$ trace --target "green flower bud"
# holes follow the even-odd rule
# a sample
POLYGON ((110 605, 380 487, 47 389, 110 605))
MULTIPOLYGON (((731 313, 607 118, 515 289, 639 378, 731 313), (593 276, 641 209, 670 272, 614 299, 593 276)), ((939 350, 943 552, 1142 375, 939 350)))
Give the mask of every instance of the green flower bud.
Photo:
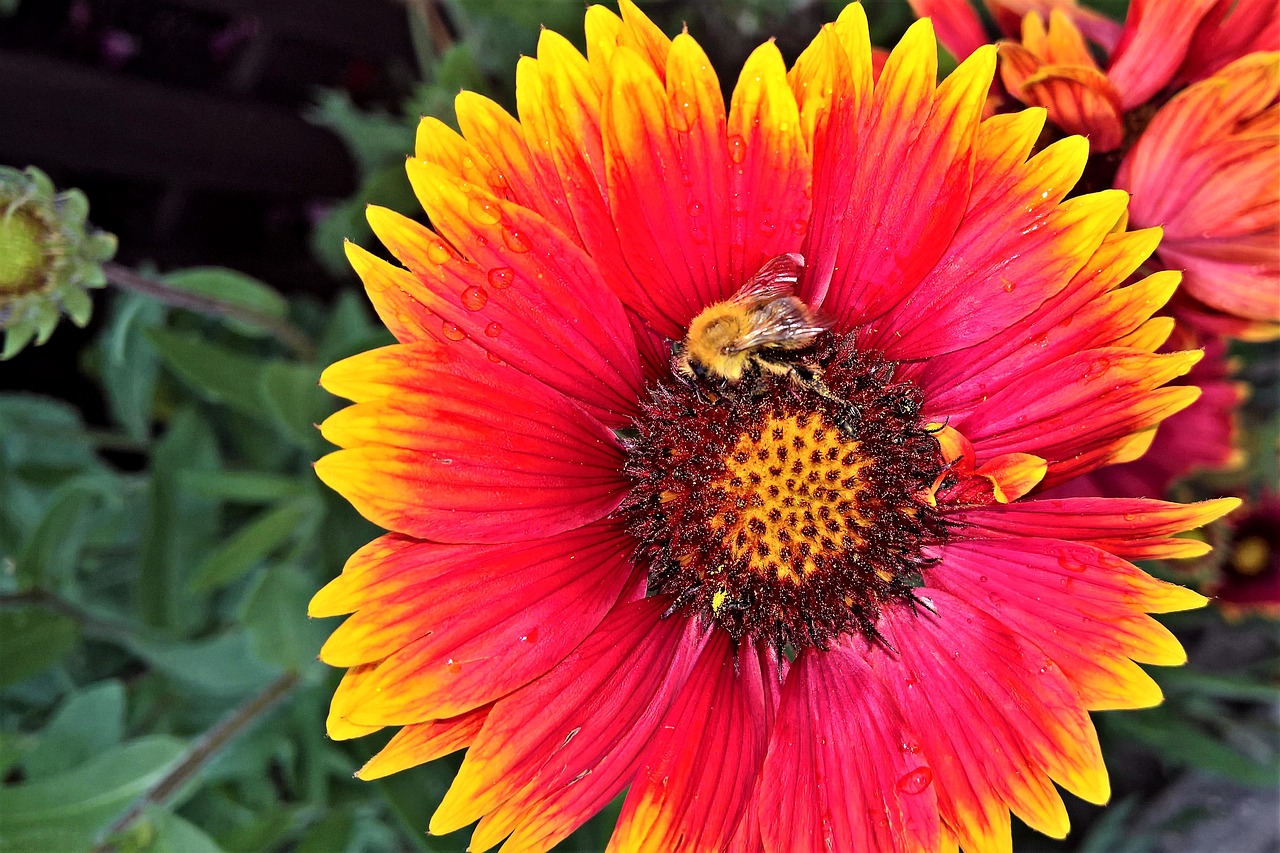
POLYGON ((10 358, 33 340, 37 345, 46 342, 64 313, 78 326, 84 327, 90 317, 93 303, 85 289, 101 287, 106 283, 101 265, 115 255, 116 237, 93 228, 87 223, 88 202, 82 192, 73 189, 59 193, 46 175, 32 166, 24 170, 0 166, 0 327, 5 333, 0 359, 10 358))

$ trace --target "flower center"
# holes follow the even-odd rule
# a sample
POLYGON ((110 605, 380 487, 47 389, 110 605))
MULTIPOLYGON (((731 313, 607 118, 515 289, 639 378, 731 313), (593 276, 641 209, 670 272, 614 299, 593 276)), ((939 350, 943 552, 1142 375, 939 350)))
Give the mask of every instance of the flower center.
POLYGON ((873 639, 881 607, 892 601, 910 602, 926 560, 922 546, 945 539, 945 525, 923 495, 942 469, 938 443, 918 421, 919 395, 912 385, 892 382, 893 365, 874 355, 857 352, 850 335, 838 341, 827 334, 804 354, 804 372, 821 381, 805 382, 792 375, 760 371, 733 386, 677 382, 656 387, 629 444, 627 472, 636 483, 621 510, 639 543, 636 558, 648 573, 649 592, 674 595, 673 611, 683 610, 719 624, 736 639, 746 635, 782 646, 824 646, 841 634, 858 631, 873 639))

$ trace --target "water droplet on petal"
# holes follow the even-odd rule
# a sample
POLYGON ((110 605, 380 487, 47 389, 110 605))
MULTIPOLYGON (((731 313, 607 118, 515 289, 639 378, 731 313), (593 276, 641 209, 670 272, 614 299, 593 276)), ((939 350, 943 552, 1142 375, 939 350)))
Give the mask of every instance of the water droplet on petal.
POLYGON ((488 360, 496 364, 501 364, 502 362, 500 357, 494 353, 490 352, 487 355, 488 360))
POLYGON ((497 224, 501 218, 501 214, 497 205, 487 199, 473 198, 468 201, 468 207, 473 217, 482 224, 497 224))
POLYGON ((735 134, 728 138, 728 147, 730 159, 735 163, 742 163, 746 157, 746 141, 742 136, 735 134))
POLYGON ((466 338, 466 333, 457 325, 447 321, 442 322, 442 333, 447 340, 454 341, 461 341, 466 338))
POLYGON ((457 674, 461 672, 462 666, 460 662, 455 662, 451 657, 446 663, 448 670, 451 674, 457 674))
POLYGON ((796 218, 792 223, 792 230, 798 235, 802 236, 807 232, 808 220, 804 218, 796 218))
POLYGON ((1007 293, 1013 293, 1017 286, 1014 282, 1006 280, 1003 285, 1003 290, 1007 293))
POLYGON ((501 334, 502 330, 501 324, 495 321, 488 324, 484 331, 485 335, 491 338, 496 338, 501 334))
POLYGON ((490 270, 487 275, 489 281, 492 286, 497 289, 503 289, 510 286, 514 280, 514 273, 512 269, 505 267, 498 267, 490 270))
POLYGON ((482 288, 473 286, 465 289, 462 293, 462 303, 468 310, 477 311, 483 308, 487 303, 489 298, 488 293, 482 288))
POLYGON ((539 629, 535 627, 530 629, 527 633, 520 638, 522 642, 530 643, 531 644, 537 642, 539 637, 539 629))
POLYGON ((512 252, 519 253, 527 253, 531 247, 529 241, 523 233, 514 229, 503 229, 503 235, 504 243, 512 252))
POLYGON ((688 206, 687 209, 689 216, 694 217, 701 215, 703 209, 701 204, 696 201, 691 201, 688 206))
POLYGON ((932 771, 927 767, 920 767, 908 773, 899 779, 896 786, 899 791, 908 794, 918 794, 924 791, 932 781, 932 771))
POLYGON ((426 251, 428 260, 437 265, 441 265, 449 261, 452 256, 449 250, 443 243, 435 242, 429 242, 426 247, 426 251))

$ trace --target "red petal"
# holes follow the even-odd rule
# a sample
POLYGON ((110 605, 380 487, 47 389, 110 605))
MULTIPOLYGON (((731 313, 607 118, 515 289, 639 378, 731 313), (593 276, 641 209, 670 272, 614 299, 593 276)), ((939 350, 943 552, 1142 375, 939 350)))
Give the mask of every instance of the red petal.
POLYGON ((743 643, 735 654, 727 633, 716 631, 645 752, 628 794, 608 850, 725 850, 755 792, 768 740, 767 723, 772 711, 766 677, 754 646, 743 643))
POLYGON ((785 65, 777 47, 771 41, 757 48, 746 60, 733 93, 727 127, 727 146, 731 172, 729 203, 730 232, 728 281, 743 283, 769 259, 797 249, 807 228, 812 188, 812 160, 802 130, 798 105, 787 81, 785 65))
POLYGON ((621 452, 612 433, 564 397, 515 369, 491 364, 473 348, 422 342, 374 350, 339 362, 326 370, 321 381, 333 393, 362 401, 330 417, 321 427, 325 437, 345 448, 316 462, 319 477, 349 500, 365 516, 381 526, 417 537, 449 542, 499 542, 548 536, 601 518, 617 507, 628 485, 621 473, 621 452))
POLYGON ((550 848, 609 800, 630 781, 640 753, 690 672, 703 643, 695 620, 659 618, 670 602, 663 598, 649 598, 618 607, 570 656, 540 679, 496 704, 430 824, 433 834, 449 833, 488 813, 472 840, 472 849, 484 850, 514 830, 511 844, 541 850, 550 848))
POLYGON ((422 244, 428 232, 400 216, 380 208, 369 209, 369 222, 389 249, 417 274, 422 283, 416 296, 447 325, 446 337, 465 335, 487 351, 576 400, 611 425, 626 423, 635 413, 642 382, 639 363, 623 306, 605 285, 595 264, 551 225, 527 208, 494 197, 423 161, 410 161, 407 172, 424 208, 447 240, 465 249, 466 259, 434 252, 422 244))
MULTIPOLYGON (((982 610, 1024 638, 1031 640, 1057 665, 1079 693, 1086 707, 1092 710, 1146 707, 1160 702, 1160 689, 1130 658, 1156 659, 1178 663, 1184 658, 1176 638, 1142 611, 1149 596, 1162 601, 1168 594, 1179 595, 1126 562, 1090 546, 1047 539, 956 541, 940 549, 941 561, 929 574, 931 582, 982 610)), ((1189 592, 1185 602, 1192 607, 1205 599, 1189 592)))
POLYGON ((1049 777, 1094 802, 1106 801, 1107 781, 1093 728, 1072 687, 1043 653, 979 611, 945 593, 921 588, 915 592, 930 606, 887 612, 879 625, 888 647, 874 646, 868 659, 895 698, 904 717, 913 723, 925 758, 930 761, 942 817, 965 849, 1009 848, 1008 808, 1035 829, 1058 838, 1066 834, 1068 823, 1064 806, 1049 777))
POLYGON ((816 169, 813 230, 803 252, 811 267, 804 294, 812 304, 820 303, 840 330, 872 322, 910 294, 947 249, 966 212, 972 184, 981 111, 994 70, 994 49, 982 50, 972 56, 935 89, 936 44, 927 21, 917 21, 895 49, 876 84, 871 105, 863 112, 854 94, 842 94, 815 142, 816 169))
POLYGON ((328 663, 344 667, 378 660, 379 664, 350 699, 355 708, 347 717, 358 724, 400 724, 458 715, 520 687, 555 666, 590 633, 619 598, 630 573, 627 564, 631 541, 614 522, 601 522, 544 540, 488 547, 471 546, 471 560, 457 560, 458 547, 420 543, 424 572, 384 579, 327 641, 320 655, 328 663), (442 572, 432 565, 436 559, 452 568, 442 572))
POLYGON ((638 54, 621 47, 611 56, 611 88, 604 94, 603 119, 604 147, 610 207, 628 266, 642 284, 648 303, 633 297, 627 302, 657 330, 676 339, 701 308, 729 296, 740 283, 728 279, 728 149, 722 95, 708 59, 688 35, 676 37, 667 60, 666 84, 638 54))
POLYGON ((1186 56, 1188 47, 1198 25, 1214 5, 1215 0, 1131 0, 1123 35, 1112 56, 1107 74, 1121 95, 1123 108, 1128 111, 1143 104, 1168 84, 1186 56))
POLYGON ((894 701, 859 652, 844 647, 829 651, 804 649, 788 675, 765 762, 761 804, 761 824, 766 850, 906 851, 935 850, 941 844, 934 776, 914 736, 898 712, 894 701))
POLYGON ((1138 498, 1082 498, 1024 501, 1005 507, 964 511, 953 516, 955 521, 984 536, 1009 537, 1028 537, 1047 536, 1090 544, 1122 558, 1134 560, 1164 559, 1199 555, 1207 552, 1207 546, 1199 540, 1175 537, 1173 535, 1207 524, 1240 506, 1239 499, 1227 498, 1185 505, 1138 498))

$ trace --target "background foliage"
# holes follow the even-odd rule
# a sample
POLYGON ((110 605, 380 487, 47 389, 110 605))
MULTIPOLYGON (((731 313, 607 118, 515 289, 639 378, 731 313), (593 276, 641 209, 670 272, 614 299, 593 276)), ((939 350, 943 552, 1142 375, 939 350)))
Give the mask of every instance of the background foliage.
MULTIPOLYGON (((337 359, 387 342, 341 257, 344 237, 376 249, 362 212, 370 201, 411 213, 416 207, 402 170, 419 113, 452 120, 452 96, 464 86, 513 105, 514 56, 533 52, 540 23, 581 41, 582 4, 576 0, 448 0, 443 32, 430 4, 410 3, 406 19, 419 57, 419 77, 382 102, 359 104, 341 88, 318 92, 307 116, 342 136, 359 170, 359 188, 317 219, 310 240, 315 257, 343 286, 327 303, 305 292, 281 293, 263 282, 224 267, 143 270, 206 311, 177 307, 148 293, 113 290, 99 298, 91 343, 78 354, 78 369, 101 392, 106 421, 89 423, 57 386, 0 394, 0 851, 85 850, 153 851, 443 851, 464 849, 464 835, 433 839, 424 830, 460 759, 456 756, 373 783, 356 782, 351 775, 386 739, 386 734, 342 744, 326 739, 322 722, 338 675, 316 661, 317 650, 336 620, 307 620, 306 602, 376 530, 315 479, 310 463, 326 450, 314 426, 338 405, 316 386, 319 371, 337 359)), ((1118 793, 1108 812, 1072 803, 1076 833, 1064 844, 1020 834, 1019 850, 1070 849, 1094 852, 1155 850, 1163 832, 1207 819, 1213 802, 1177 792, 1206 779, 1215 791, 1268 791, 1261 803, 1275 802, 1278 644, 1272 623, 1230 621, 1210 609, 1168 620, 1192 650, 1192 668, 1155 672, 1170 697, 1164 706, 1144 712, 1097 715, 1118 793)), ((753 43, 774 33, 790 57, 839 6, 835 2, 783 5, 765 0, 690 0, 645 6, 669 33, 685 22, 707 45, 725 81, 753 43)), ((1181 486, 1185 498, 1273 483, 1277 417, 1275 350, 1254 346, 1238 350, 1255 392, 1245 416, 1253 449, 1249 466, 1232 480, 1204 478, 1181 486)), ((877 43, 891 44, 912 19, 904 2, 869 4, 877 43)), ((570 850, 602 850, 617 811, 616 803, 563 845, 570 850)))

